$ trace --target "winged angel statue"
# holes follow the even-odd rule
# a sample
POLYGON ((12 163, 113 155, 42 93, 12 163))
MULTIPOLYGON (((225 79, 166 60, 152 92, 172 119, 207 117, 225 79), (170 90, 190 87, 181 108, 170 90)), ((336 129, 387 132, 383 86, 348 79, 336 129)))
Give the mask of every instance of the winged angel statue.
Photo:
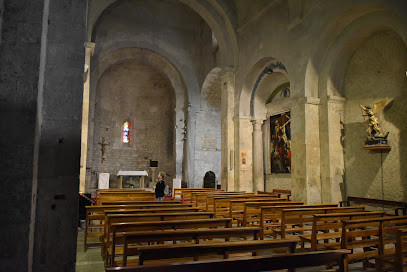
POLYGON ((388 131, 386 135, 385 135, 380 127, 380 123, 378 118, 374 115, 381 111, 388 105, 392 102, 392 99, 391 100, 387 98, 373 104, 373 107, 366 106, 360 105, 360 107, 362 110, 362 116, 366 117, 365 122, 367 126, 367 136, 368 140, 382 139, 386 139, 389 133, 388 131))

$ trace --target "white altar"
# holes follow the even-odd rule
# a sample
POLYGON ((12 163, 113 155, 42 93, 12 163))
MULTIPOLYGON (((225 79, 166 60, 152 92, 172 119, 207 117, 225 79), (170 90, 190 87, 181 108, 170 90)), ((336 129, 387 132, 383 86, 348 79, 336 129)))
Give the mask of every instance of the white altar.
POLYGON ((146 170, 140 171, 129 171, 119 170, 118 174, 117 175, 119 178, 118 188, 120 189, 122 188, 123 176, 139 176, 140 178, 140 188, 144 188, 144 177, 147 176, 148 176, 148 172, 146 170))

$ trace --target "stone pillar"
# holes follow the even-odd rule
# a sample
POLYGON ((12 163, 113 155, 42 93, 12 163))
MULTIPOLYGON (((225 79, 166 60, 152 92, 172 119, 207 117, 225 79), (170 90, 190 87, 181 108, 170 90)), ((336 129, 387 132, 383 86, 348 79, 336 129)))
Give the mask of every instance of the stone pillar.
POLYGON ((181 179, 182 177, 183 165, 183 157, 184 143, 186 135, 184 134, 185 132, 185 118, 184 109, 180 108, 175 108, 175 147, 176 179, 181 179))
POLYGON ((325 203, 337 203, 342 200, 342 195, 344 189, 343 185, 344 167, 344 158, 342 142, 342 125, 341 121, 343 116, 345 98, 336 96, 326 96, 321 99, 320 126, 321 152, 321 180, 322 202, 325 203))
POLYGON ((194 172, 195 174, 195 153, 196 121, 196 117, 198 110, 196 107, 189 107, 188 110, 186 134, 186 141, 184 149, 185 158, 184 163, 184 177, 187 184, 188 188, 196 188, 196 182, 194 172))
POLYGON ((86 21, 87 1, 73 0, 69 2, 44 0, 4 0, 4 7, 0 53, 1 96, 0 103, 0 153, 2 157, 0 168, 2 179, 0 183, 1 198, 0 255, 1 271, 75 271, 78 206, 81 125, 83 82, 84 46, 86 34, 86 21))
POLYGON ((234 125, 233 121, 234 109, 234 94, 235 74, 235 70, 229 69, 222 77, 221 81, 222 86, 221 93, 221 139, 222 143, 221 146, 221 188, 225 190, 232 191, 237 190, 235 189, 234 170, 235 153, 234 146, 234 125))
POLYGON ((82 117, 82 121, 81 144, 81 149, 80 172, 80 183, 79 190, 82 192, 87 192, 85 184, 86 184, 86 170, 87 152, 88 132, 89 124, 88 126, 89 114, 89 101, 90 79, 90 61, 95 49, 95 44, 88 41, 85 45, 85 70, 84 68, 85 76, 85 80, 83 90, 83 96, 82 117))
POLYGON ((292 143, 292 173, 291 175, 293 200, 299 201, 303 201, 309 204, 321 203, 321 190, 320 167, 321 162, 320 157, 319 122, 319 99, 307 97, 306 98, 292 99, 291 117, 292 123, 291 127, 292 143))
POLYGON ((254 192, 260 191, 264 191, 264 172, 263 149, 263 137, 262 126, 264 120, 260 119, 252 119, 253 128, 253 132, 252 136, 253 142, 253 189, 254 192))
POLYGON ((235 131, 239 133, 235 133, 235 191, 240 190, 248 192, 253 192, 253 167, 252 161, 253 157, 252 153, 253 135, 253 126, 251 123, 251 116, 234 116, 235 127, 235 131), (241 152, 247 152, 247 166, 245 171, 241 167, 241 152))

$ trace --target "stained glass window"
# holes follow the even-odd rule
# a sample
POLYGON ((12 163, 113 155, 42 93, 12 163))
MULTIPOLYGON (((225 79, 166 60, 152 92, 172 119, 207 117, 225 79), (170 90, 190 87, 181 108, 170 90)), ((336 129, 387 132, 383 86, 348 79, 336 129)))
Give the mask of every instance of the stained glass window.
POLYGON ((129 128, 129 122, 126 121, 123 125, 122 142, 125 143, 129 143, 129 135, 130 137, 129 133, 130 129, 129 128))

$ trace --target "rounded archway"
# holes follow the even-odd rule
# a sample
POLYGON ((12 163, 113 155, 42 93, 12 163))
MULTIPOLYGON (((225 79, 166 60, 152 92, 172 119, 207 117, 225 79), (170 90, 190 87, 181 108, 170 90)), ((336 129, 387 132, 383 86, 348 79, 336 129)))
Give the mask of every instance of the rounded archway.
MULTIPOLYGON (((183 79, 175 67, 167 60, 161 56, 151 51, 138 48, 125 48, 110 53, 97 62, 91 73, 90 110, 88 143, 88 165, 94 164, 96 160, 91 160, 98 152, 97 147, 98 135, 102 133, 100 128, 105 126, 106 131, 115 130, 107 119, 105 113, 110 111, 108 106, 103 107, 103 102, 100 97, 104 97, 102 93, 107 97, 113 95, 105 88, 111 81, 113 85, 108 88, 115 94, 113 99, 107 100, 111 105, 112 111, 119 112, 125 111, 125 115, 117 117, 117 121, 113 126, 118 126, 126 119, 133 126, 130 130, 130 135, 137 135, 137 141, 130 140, 130 144, 124 146, 120 143, 116 143, 115 149, 122 150, 121 154, 112 157, 125 158, 132 162, 127 156, 134 157, 133 164, 137 160, 139 167, 150 169, 146 163, 151 159, 162 161, 161 168, 174 178, 181 178, 183 170, 184 150, 183 132, 185 127, 185 105, 188 97, 183 79), (157 144, 157 150, 149 150, 145 140, 141 139, 153 139, 155 134, 159 137, 166 135, 160 142, 167 144, 161 148, 157 144), (148 136, 148 132, 152 127, 161 128, 148 136), (148 95, 155 91, 158 95, 156 99, 148 95), (142 101, 146 102, 136 107, 135 104, 142 101), (138 66, 140 71, 144 75, 137 75, 138 66), (154 116, 158 117, 148 121, 147 119, 154 116), (106 76, 114 73, 114 77, 106 76), (160 112, 166 113, 161 117, 160 112), (121 69, 125 66, 130 69, 121 69), (143 110, 143 106, 148 106, 143 110), (120 105, 116 106, 117 101, 120 105), (131 152, 131 155, 125 153, 131 152)), ((90 184, 92 176, 88 175, 86 184, 90 184)), ((123 162, 117 167, 125 167, 127 163, 123 162)), ((112 132, 116 142, 117 132, 112 132)))

